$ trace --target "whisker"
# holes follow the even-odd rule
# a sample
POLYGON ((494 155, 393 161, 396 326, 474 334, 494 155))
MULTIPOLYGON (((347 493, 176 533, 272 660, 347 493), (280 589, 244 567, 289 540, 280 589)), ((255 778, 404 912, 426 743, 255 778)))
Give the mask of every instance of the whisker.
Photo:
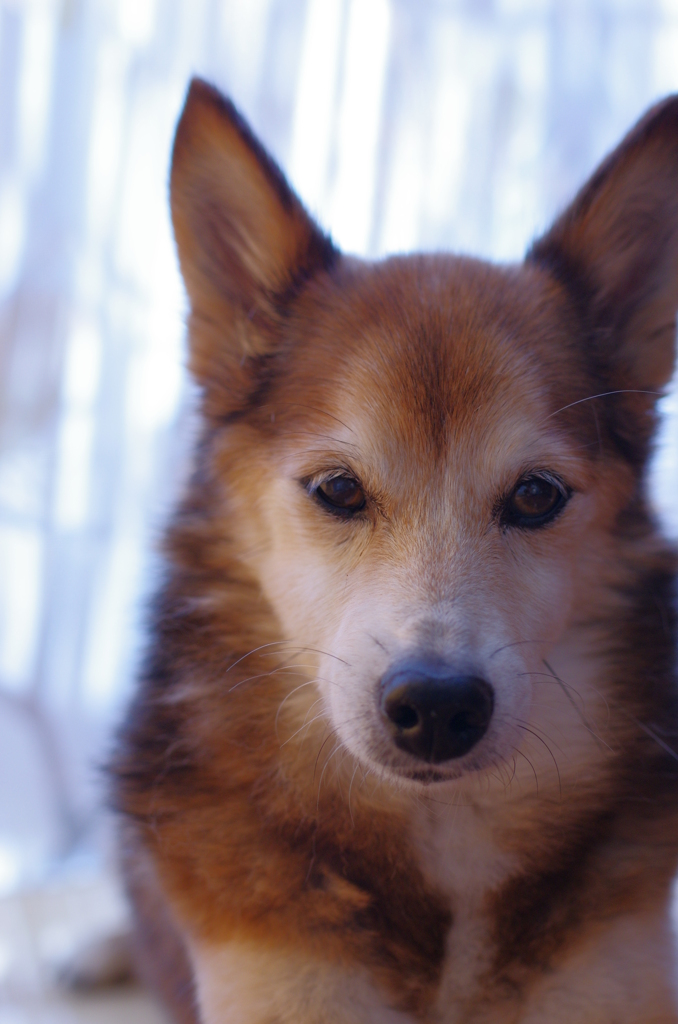
POLYGON ((599 451, 600 456, 602 456, 603 452, 602 440, 600 430, 599 422, 597 412, 595 405, 594 404, 591 408, 596 428, 599 451))
POLYGON ((279 739, 278 730, 279 717, 283 707, 287 700, 294 694, 300 690, 310 685, 314 685, 318 680, 312 679, 302 683, 287 693, 281 702, 276 713, 274 726, 277 738, 279 739))
POLYGON ((558 778, 560 799, 562 799, 562 786, 560 773, 557 761, 548 743, 532 728, 531 728, 519 719, 515 719, 516 722, 523 731, 529 733, 542 743, 547 750, 554 764, 558 778))
POLYGON ((358 770, 359 764, 357 760, 351 778, 348 793, 348 806, 351 823, 352 827, 355 827, 353 815, 351 805, 351 795, 353 783, 356 774, 358 770))
MULTIPOLYGON (((554 681, 558 682, 563 686, 575 693, 581 702, 583 708, 585 708, 585 703, 584 699, 578 690, 572 685, 562 680, 554 679, 554 676, 552 672, 529 671, 527 672, 518 673, 518 677, 533 676, 540 677, 550 683, 554 681)), ((537 683, 543 680, 537 679, 537 683)))
POLYGON ((520 750, 516 750, 516 754, 524 758, 530 766, 534 775, 536 785, 537 793, 539 792, 539 788, 538 777, 534 766, 528 757, 520 750))
POLYGON ((280 745, 281 749, 289 743, 308 725, 310 727, 316 721, 323 717, 324 713, 322 712, 316 716, 309 722, 307 722, 308 716, 313 708, 323 700, 322 696, 316 699, 310 706, 307 711, 302 724, 291 736, 280 745))
MULTIPOLYGON (((607 717, 607 725, 611 720, 611 711, 609 703, 604 693, 590 683, 586 683, 590 690, 599 697, 605 706, 607 717)), ((573 685, 560 679, 561 684, 565 686, 577 695, 582 704, 582 708, 585 708, 585 700, 579 692, 573 685)), ((532 675, 535 676, 542 676, 546 678, 550 681, 553 677, 553 673, 531 672, 524 672, 519 675, 526 676, 532 675)))
POLYGON ((504 781, 504 792, 507 792, 515 775, 515 758, 513 758, 513 773, 510 773, 509 767, 505 760, 498 763, 498 768, 502 777, 502 781, 506 775, 506 781, 504 781))
POLYGON ((544 642, 541 640, 538 639, 534 640, 521 640, 508 643, 499 647, 489 656, 488 660, 491 660, 495 656, 505 650, 516 646, 528 644, 534 644, 544 642))
POLYGON ((340 761, 335 765, 334 778, 337 782, 342 798, 344 796, 340 774, 346 761, 352 758, 351 752, 345 748, 342 743, 343 755, 340 761))
POLYGON ((674 750, 664 741, 647 725, 628 712, 624 713, 648 736, 654 741, 667 753, 676 760, 678 760, 678 753, 674 750))
POLYGON ((291 666, 285 665, 275 667, 269 671, 256 674, 245 678, 239 681, 229 688, 226 692, 231 693, 243 685, 264 678, 269 678, 281 671, 289 671, 291 666))
POLYGON ((305 652, 318 654, 335 659, 350 668, 350 663, 338 656, 330 652, 317 648, 301 645, 291 646, 293 641, 281 640, 261 645, 251 650, 240 657, 226 669, 227 673, 231 671, 244 660, 265 650, 268 656, 276 653, 269 650, 269 648, 285 646, 297 653, 305 652))
MULTIPOLYGON (((318 761, 321 753, 326 743, 331 739, 333 734, 330 732, 329 734, 324 736, 320 747, 317 754, 314 766, 313 776, 313 780, 315 779, 315 775, 317 768, 318 761)), ((327 726, 325 732, 327 734, 327 726)))
POLYGON ((338 661, 349 668, 351 667, 350 662, 330 652, 321 649, 309 647, 300 647, 299 650, 311 653, 319 654, 333 659, 338 661))
POLYGON ((341 745, 338 741, 334 748, 326 760, 325 764, 322 771, 319 779, 318 788, 316 810, 317 815, 319 812, 319 806, 322 783, 325 773, 330 762, 337 752, 342 749, 341 745))
POLYGON ((589 723, 586 716, 576 703, 569 693, 568 686, 563 680, 558 677, 549 663, 543 658, 543 663, 561 688, 566 697, 579 716, 584 726, 594 738, 598 744, 605 748, 612 753, 614 753, 613 749, 600 737, 595 729, 589 723))
MULTIPOLYGON (((544 729, 541 728, 531 721, 527 722, 514 716, 509 716, 517 723, 522 726, 529 726, 530 729, 534 729, 554 745, 560 754, 564 757, 566 756, 565 751, 554 741, 552 737, 547 734, 544 729)), ((531 705, 534 706, 544 706, 551 707, 547 705, 531 705)))
POLYGON ((288 643, 288 641, 281 640, 268 643, 256 647, 240 657, 226 669, 226 673, 230 672, 234 668, 247 658, 259 652, 268 648, 282 646, 288 643))
POLYGON ((561 412, 580 404, 596 399, 619 394, 634 393, 650 395, 661 397, 662 392, 644 390, 640 389, 619 389, 593 395, 578 400, 562 407, 549 415, 547 419, 551 418, 561 412))
POLYGON ((373 774, 373 770, 370 768, 365 769, 364 771, 361 765, 361 775, 360 790, 364 786, 371 774, 373 774))
POLYGON ((488 771, 488 775, 489 775, 498 781, 503 788, 505 793, 506 789, 506 783, 504 779, 501 774, 501 766, 499 762, 493 761, 491 766, 497 770, 495 771, 488 771))

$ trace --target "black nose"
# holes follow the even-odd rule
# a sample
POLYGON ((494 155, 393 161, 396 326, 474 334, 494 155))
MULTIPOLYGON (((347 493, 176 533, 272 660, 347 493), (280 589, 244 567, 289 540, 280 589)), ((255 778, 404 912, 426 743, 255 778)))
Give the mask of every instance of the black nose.
POLYGON ((394 667, 382 680, 381 710, 398 747, 429 763, 439 763, 463 756, 473 748, 487 731, 494 708, 493 689, 484 679, 472 676, 451 674, 450 666, 421 663, 404 664, 394 667))

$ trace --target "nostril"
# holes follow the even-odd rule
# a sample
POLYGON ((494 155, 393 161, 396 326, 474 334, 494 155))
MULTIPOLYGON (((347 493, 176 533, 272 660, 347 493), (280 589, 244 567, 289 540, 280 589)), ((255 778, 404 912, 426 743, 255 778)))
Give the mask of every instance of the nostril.
POLYGON ((394 724, 401 730, 409 730, 414 728, 419 724, 420 720, 418 712, 412 707, 406 704, 402 704, 389 711, 389 717, 394 724))
POLYGON ((466 713, 460 713, 452 717, 448 723, 448 731, 451 733, 459 733, 473 726, 470 716, 466 713))

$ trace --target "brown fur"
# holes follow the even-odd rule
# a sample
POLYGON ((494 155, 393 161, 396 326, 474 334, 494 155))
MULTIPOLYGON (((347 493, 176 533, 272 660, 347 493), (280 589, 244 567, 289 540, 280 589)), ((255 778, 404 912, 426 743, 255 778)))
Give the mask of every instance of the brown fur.
MULTIPOLYGON (((182 1024, 193 1016, 181 967, 178 986, 161 982, 185 960, 182 946, 291 951, 304 961, 368 974, 387 1005, 421 1020, 446 1021, 440 1000, 464 892, 445 888, 415 816, 437 827, 436 790, 466 794, 473 818, 496 799, 487 827, 500 855, 515 864, 477 899, 477 920, 487 926, 487 962, 459 1020, 518 1021, 536 986, 615 920, 664 907, 676 864, 676 738, 674 558, 657 534, 643 495, 643 474, 654 423, 654 399, 670 375, 678 298, 678 99, 669 100, 647 115, 519 267, 499 268, 446 255, 397 257, 376 265, 341 256, 315 225, 233 108, 206 84, 194 82, 177 132, 172 171, 172 208, 180 260, 190 299, 191 369, 202 387, 204 426, 191 485, 167 535, 167 579, 154 605, 149 656, 113 762, 115 804, 126 818, 127 873, 150 953, 158 915, 173 949, 150 970, 182 1024), (344 649, 327 652, 314 641, 335 596, 338 617, 365 593, 377 611, 402 592, 436 607, 458 607, 478 588, 523 638, 530 633, 522 596, 543 585, 550 558, 553 581, 571 572, 574 597, 565 628, 583 636, 601 664, 596 681, 609 715, 575 716, 584 760, 556 775, 546 754, 535 789, 515 796, 530 743, 547 743, 524 723, 513 752, 475 770, 489 794, 462 781, 394 784, 398 764, 366 743, 364 757, 348 744, 315 681, 324 658, 351 659, 344 649), (552 528, 505 540, 497 524, 497 503, 547 442, 566 470, 581 510, 552 528), (332 520, 282 478, 293 461, 295 481, 336 466, 357 467, 372 501, 360 526, 332 520), (287 551, 317 567, 306 594, 287 551), (494 798, 496 772, 511 799, 494 798), (523 440, 524 424, 534 424, 534 440, 523 440)), ((578 698, 554 673, 541 673, 566 711, 578 698)), ((441 623, 427 618, 416 639, 437 649, 444 643, 441 623)), ((678 1020, 658 1008, 656 1021, 678 1020)))

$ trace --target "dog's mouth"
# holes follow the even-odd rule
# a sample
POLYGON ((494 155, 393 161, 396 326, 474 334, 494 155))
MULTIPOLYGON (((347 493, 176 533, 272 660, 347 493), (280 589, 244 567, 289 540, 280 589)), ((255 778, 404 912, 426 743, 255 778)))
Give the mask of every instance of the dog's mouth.
POLYGON ((458 777, 458 773, 451 775, 438 769, 429 768, 431 769, 412 770, 412 771, 405 770, 397 773, 398 777, 408 781, 426 786, 433 784, 448 782, 452 781, 458 777))
POLYGON ((470 775, 481 773, 490 767, 495 762, 487 753, 479 751, 472 756, 455 759, 439 764, 416 762, 405 754, 400 756, 398 751, 391 748, 390 752, 382 751, 369 759, 372 767, 376 767, 382 776, 397 786, 402 785, 426 786, 447 783, 454 783, 470 775))

